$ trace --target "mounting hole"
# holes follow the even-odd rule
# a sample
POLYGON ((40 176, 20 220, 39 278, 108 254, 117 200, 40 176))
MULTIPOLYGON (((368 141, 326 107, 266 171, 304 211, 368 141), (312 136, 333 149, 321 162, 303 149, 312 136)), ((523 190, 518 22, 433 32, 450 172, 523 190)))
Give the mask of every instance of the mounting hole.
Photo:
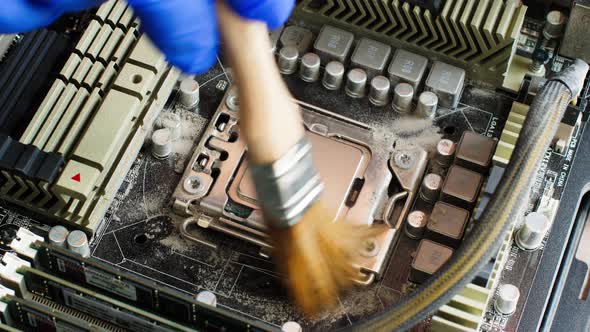
POLYGON ((135 74, 134 76, 133 74, 132 81, 134 84, 138 84, 142 82, 143 78, 141 75, 137 74, 135 74))
POLYGON ((144 233, 140 233, 142 234, 136 234, 133 239, 136 244, 145 244, 147 242, 148 238, 146 234, 144 233))
POLYGON ((451 135, 455 134, 456 130, 456 127, 452 126, 448 126, 443 129, 445 134, 450 135, 451 135))
POLYGON ((239 135, 237 131, 232 131, 230 134, 230 136, 228 140, 231 143, 233 143, 237 141, 239 137, 239 135))
POLYGON ((229 153, 225 151, 222 151, 220 154, 219 160, 222 161, 226 161, 229 157, 229 153))

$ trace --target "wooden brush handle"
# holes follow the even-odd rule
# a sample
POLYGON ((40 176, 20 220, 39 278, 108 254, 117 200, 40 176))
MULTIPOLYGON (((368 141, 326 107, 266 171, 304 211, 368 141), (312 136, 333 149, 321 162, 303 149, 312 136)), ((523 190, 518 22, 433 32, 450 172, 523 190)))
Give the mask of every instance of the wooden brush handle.
POLYGON ((240 117, 240 134, 244 137, 248 147, 249 161, 254 164, 261 165, 269 164, 279 159, 304 136, 304 131, 302 119, 298 106, 294 101, 282 79, 272 54, 268 29, 263 22, 245 20, 236 14, 222 1, 217 1, 217 5, 220 27, 225 51, 230 61, 234 76, 239 89, 240 117))

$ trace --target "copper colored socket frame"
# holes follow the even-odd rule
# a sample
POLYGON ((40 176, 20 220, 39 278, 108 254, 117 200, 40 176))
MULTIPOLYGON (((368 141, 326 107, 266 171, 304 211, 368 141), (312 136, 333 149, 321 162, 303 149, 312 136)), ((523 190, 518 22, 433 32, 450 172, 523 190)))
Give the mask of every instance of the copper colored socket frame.
MULTIPOLYGON (((412 168, 402 170, 393 163, 388 163, 392 151, 380 151, 371 147, 385 145, 375 140, 369 126, 321 109, 300 102, 303 110, 303 118, 314 147, 314 161, 327 188, 322 199, 334 213, 333 217, 336 222, 354 222, 361 225, 367 225, 380 230, 361 253, 361 259, 357 262, 360 274, 357 283, 365 285, 380 277, 386 266, 387 261, 418 189, 427 163, 426 151, 407 151, 414 159, 412 168), (398 190, 391 198, 386 194, 393 179, 398 190)), ((244 240, 260 247, 263 252, 272 252, 261 213, 258 206, 254 188, 248 176, 245 144, 239 136, 237 112, 227 107, 224 99, 195 150, 182 178, 173 195, 173 206, 176 213, 185 216, 196 216, 192 224, 204 229, 210 229, 244 240)), ((195 238, 186 232, 182 236, 191 241, 195 238)), ((231 90, 225 97, 232 95, 231 90)))

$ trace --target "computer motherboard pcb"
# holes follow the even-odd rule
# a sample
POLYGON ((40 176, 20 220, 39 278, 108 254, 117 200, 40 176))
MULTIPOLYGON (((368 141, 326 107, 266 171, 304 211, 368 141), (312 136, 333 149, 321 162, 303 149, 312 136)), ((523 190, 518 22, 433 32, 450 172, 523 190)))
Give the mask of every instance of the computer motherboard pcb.
MULTIPOLYGON (((50 28, 20 35, 0 36, 0 154, 0 244, 1 264, 0 315, 2 323, 22 330, 113 330, 318 331, 349 329, 389 309, 420 288, 457 253, 491 201, 512 157, 531 105, 549 75, 566 69, 573 61, 558 54, 559 40, 540 42, 546 23, 525 15, 527 7, 519 1, 368 1, 364 3, 324 1, 299 1, 292 20, 269 36, 282 76, 301 109, 307 134, 314 146, 314 161, 326 186, 325 199, 334 212, 333 219, 365 225, 375 232, 362 251, 354 288, 339 296, 337 305, 315 317, 306 317, 293 305, 272 260, 272 250, 247 163, 247 148, 239 131, 239 100, 231 69, 221 53, 212 69, 197 76, 184 75, 168 64, 141 29, 141 25, 126 2, 110 0, 94 11, 66 17, 50 28), (540 46, 552 59, 532 70, 540 46), (18 74, 23 81, 9 81, 18 74), (8 117, 8 108, 18 110, 8 117)), ((517 331, 536 324, 528 313, 537 310, 528 302, 547 266, 542 263, 557 251, 550 237, 573 225, 576 194, 567 193, 572 181, 579 181, 575 163, 578 149, 583 149, 589 84, 569 107, 536 175, 529 198, 498 251, 473 280, 449 301, 413 327, 412 331, 517 331)), ((584 260, 576 240, 559 241, 584 260)))

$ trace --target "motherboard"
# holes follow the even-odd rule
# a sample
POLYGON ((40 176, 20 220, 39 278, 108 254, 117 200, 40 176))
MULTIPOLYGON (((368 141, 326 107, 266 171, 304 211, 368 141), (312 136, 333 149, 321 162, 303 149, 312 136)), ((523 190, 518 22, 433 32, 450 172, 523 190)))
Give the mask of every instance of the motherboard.
MULTIPOLYGON (((231 68, 222 53, 211 70, 196 76, 180 73, 148 39, 131 7, 121 0, 109 0, 95 10, 66 16, 47 28, 23 34, 0 35, 0 275, 0 329, 32 331, 300 331, 353 330, 411 295, 455 257, 494 197, 513 156, 533 100, 551 76, 569 67, 574 58, 588 59, 590 53, 569 44, 585 23, 581 18, 590 7, 585 1, 556 1, 539 15, 526 14, 533 1, 496 0, 400 1, 360 1, 300 0, 287 25, 268 34, 282 76, 300 107, 316 165, 326 187, 324 197, 335 222, 348 222, 369 227, 373 234, 361 251, 355 287, 339 296, 337 306, 310 318, 291 303, 283 277, 274 267, 272 246, 251 178, 245 141, 240 135, 240 103, 231 68)), ((587 330, 589 320, 561 319, 578 310, 588 317, 588 241, 587 163, 590 138, 585 131, 589 84, 585 84, 579 97, 569 105, 536 175, 528 198, 503 241, 475 278, 413 327, 411 331, 476 331, 587 330)))

